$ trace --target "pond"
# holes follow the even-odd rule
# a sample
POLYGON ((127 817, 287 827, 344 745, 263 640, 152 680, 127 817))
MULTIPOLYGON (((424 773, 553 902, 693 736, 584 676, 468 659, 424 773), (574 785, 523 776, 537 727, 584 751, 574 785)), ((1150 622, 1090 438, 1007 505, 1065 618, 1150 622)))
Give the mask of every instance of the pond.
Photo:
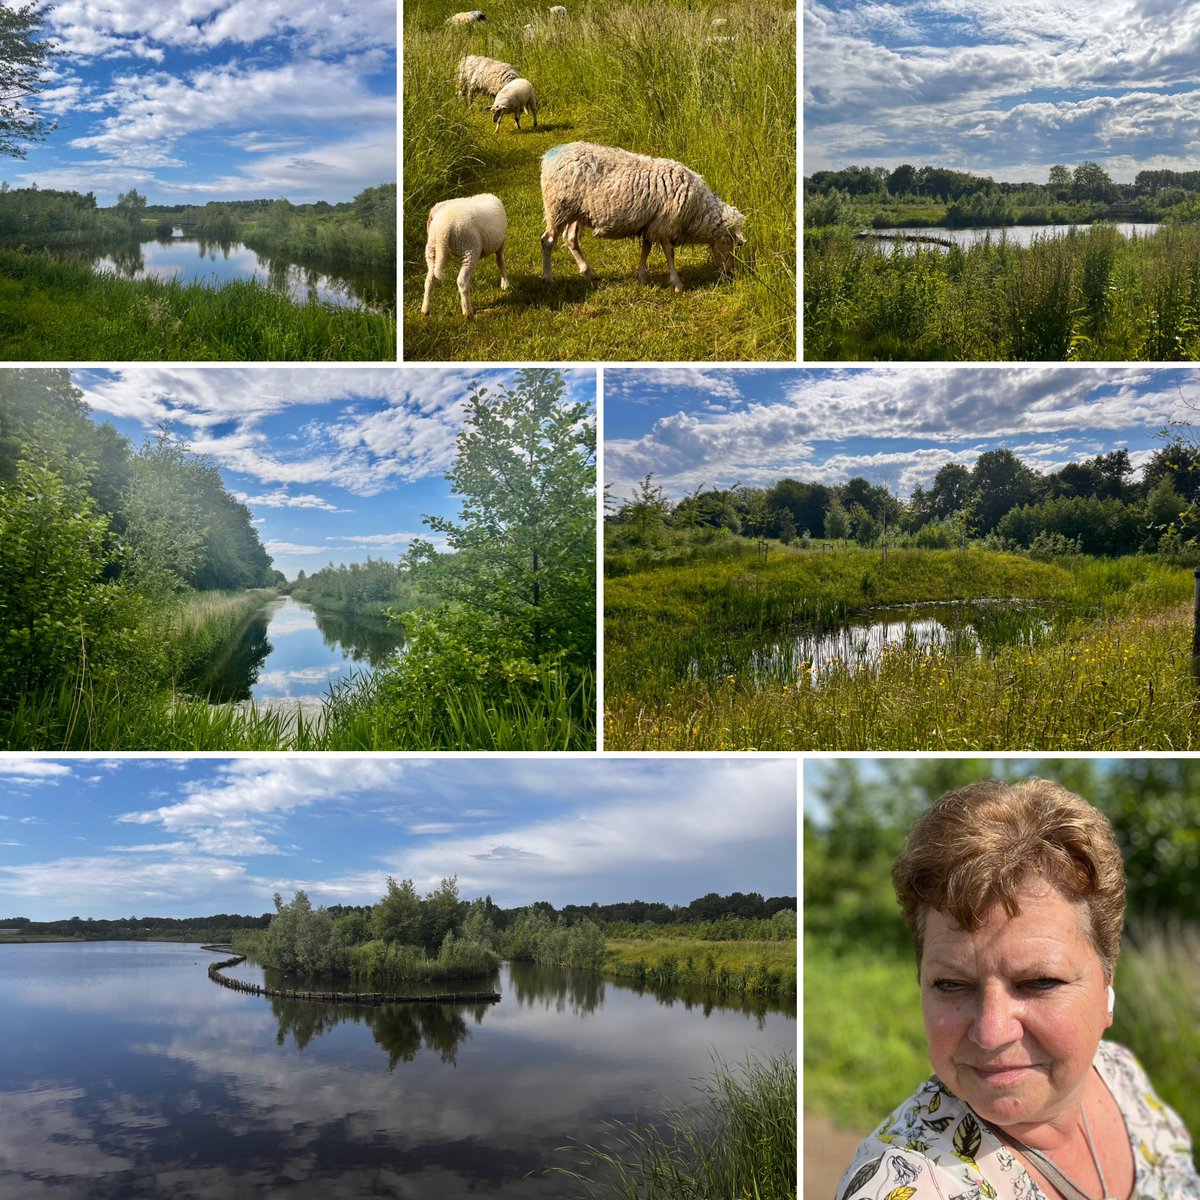
POLYGON ((742 1009, 654 996, 586 973, 503 966, 498 977, 498 1005, 350 1008, 262 999, 215 986, 206 976, 210 954, 192 945, 109 943, 0 946, 0 1021, 5 1032, 5 1069, 0 1081, 0 1194, 8 1200, 101 1200, 170 1195, 180 1200, 228 1196, 339 1200, 356 1197, 450 1200, 486 1195, 502 1200, 562 1200, 568 1182, 545 1169, 573 1164, 560 1148, 574 1140, 600 1140, 607 1120, 655 1115, 696 1098, 696 1082, 710 1075, 714 1056, 733 1066, 752 1056, 795 1054, 797 1031, 794 1012, 742 1009))
MULTIPOLYGON (((115 250, 109 245, 82 254, 96 272, 107 271, 128 279, 176 279, 183 283, 200 283, 215 287, 237 280, 254 279, 302 304, 316 300, 332 305, 381 309, 396 306, 395 275, 347 267, 335 273, 307 268, 282 256, 261 254, 238 242, 219 242, 181 236, 156 241, 133 243, 115 250)), ((71 250, 68 256, 80 258, 80 251, 71 250)))
POLYGON ((352 674, 364 675, 392 661, 404 642, 403 631, 381 616, 320 610, 286 595, 269 601, 244 628, 240 637, 209 664, 204 672, 187 683, 188 690, 217 704, 253 700, 256 705, 321 697, 352 674))
MULTIPOLYGON (((945 243, 952 243, 963 250, 989 239, 995 244, 1003 238, 1009 245, 1030 246, 1034 240, 1061 237, 1074 230, 1085 234, 1091 226, 1085 225, 1040 225, 1034 226, 1016 225, 997 228, 900 227, 872 230, 869 241, 876 242, 883 253, 888 253, 897 247, 906 252, 918 248, 947 248, 945 243), (887 239, 908 238, 917 240, 896 242, 887 239)), ((1107 224, 1127 238, 1150 236, 1161 227, 1156 223, 1119 222, 1107 224)))
POLYGON ((806 674, 815 686, 830 670, 874 670, 890 652, 921 653, 941 650, 978 657, 1009 645, 1037 645, 1052 635, 1061 609, 1051 604, 1016 601, 980 600, 900 607, 877 611, 833 629, 813 630, 757 648, 752 658, 751 672, 758 683, 768 680, 790 682, 806 674))

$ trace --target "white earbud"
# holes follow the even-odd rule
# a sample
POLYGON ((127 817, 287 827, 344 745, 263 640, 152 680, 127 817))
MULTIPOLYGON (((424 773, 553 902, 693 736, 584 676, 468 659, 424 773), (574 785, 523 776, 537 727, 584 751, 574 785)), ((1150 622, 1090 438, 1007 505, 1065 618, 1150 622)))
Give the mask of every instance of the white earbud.
POLYGON ((1107 989, 1107 1012, 1110 1017, 1113 1013, 1115 1004, 1115 992, 1111 985, 1107 989))

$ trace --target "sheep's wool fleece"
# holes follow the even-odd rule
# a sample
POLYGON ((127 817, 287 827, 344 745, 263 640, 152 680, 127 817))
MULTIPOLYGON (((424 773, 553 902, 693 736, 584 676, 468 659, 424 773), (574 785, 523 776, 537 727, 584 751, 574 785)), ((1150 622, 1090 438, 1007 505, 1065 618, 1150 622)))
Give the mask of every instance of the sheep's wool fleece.
POLYGON ((553 148, 542 157, 541 184, 548 229, 560 229, 576 219, 591 227, 598 238, 642 237, 676 243, 732 240, 742 221, 742 215, 715 195, 696 172, 673 160, 661 159, 595 144, 578 142, 553 148))
POLYGON ((509 82, 519 77, 519 72, 510 64, 484 56, 470 54, 459 61, 457 83, 460 94, 467 91, 480 92, 494 96, 509 82))
POLYGON ((440 202, 433 207, 429 215, 427 241, 430 246, 440 244, 455 258, 462 258, 468 251, 483 255, 494 253, 504 245, 507 229, 507 218, 502 202, 493 194, 483 193, 477 195, 440 202))

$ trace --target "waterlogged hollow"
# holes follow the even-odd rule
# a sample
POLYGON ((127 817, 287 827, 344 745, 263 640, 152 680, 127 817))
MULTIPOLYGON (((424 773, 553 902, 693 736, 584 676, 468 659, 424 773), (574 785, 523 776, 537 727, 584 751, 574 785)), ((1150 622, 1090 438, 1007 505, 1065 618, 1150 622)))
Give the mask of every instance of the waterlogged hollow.
POLYGON ((162 240, 132 243, 115 251, 111 245, 82 251, 72 247, 64 256, 88 261, 95 272, 110 272, 128 280, 153 279, 218 287, 233 281, 254 279, 302 304, 315 300, 339 307, 353 307, 380 310, 395 307, 396 289, 394 274, 347 267, 336 272, 314 270, 279 255, 264 256, 238 242, 218 242, 182 236, 162 240))
MULTIPOLYGON (((206 976, 210 955, 196 946, 111 942, 0 946, 0 1021, 5 1031, 5 1070, 0 1077, 0 1194, 11 1200, 229 1196, 318 1200, 394 1196, 412 1200, 455 1200, 484 1194, 503 1200, 561 1200, 568 1184, 546 1168, 573 1164, 563 1145, 603 1138, 605 1120, 648 1117, 697 1098, 696 1081, 710 1075, 714 1056, 728 1064, 796 1051, 795 1012, 722 1006, 713 997, 669 998, 603 980, 595 974, 505 964, 495 979, 503 999, 496 1005, 348 1007, 264 999, 217 987, 206 976)), ((230 972, 261 981, 262 972, 245 964, 230 972)))
MULTIPOLYGON (((1034 241, 1062 237, 1073 231, 1086 234, 1091 225, 1015 225, 1014 226, 953 228, 943 227, 896 227, 870 230, 870 239, 885 254, 898 250, 902 253, 929 247, 946 249, 952 244, 964 250, 989 239, 995 245, 1003 239, 1010 245, 1025 247, 1032 245, 1034 241)), ((1156 223, 1115 222, 1096 227, 1114 228, 1125 238, 1147 237, 1158 231, 1160 225, 1156 223)))
POLYGON ((215 703, 253 701, 257 705, 322 697, 352 674, 362 677, 393 660, 404 644, 403 630, 380 616, 322 610, 287 596, 270 600, 245 627, 237 640, 224 648, 199 676, 187 682, 188 690, 215 703))
POLYGON ((1011 645, 1037 645, 1052 636, 1063 611, 1058 606, 1011 600, 988 600, 895 607, 876 611, 832 629, 814 629, 752 648, 747 668, 756 684, 771 682, 791 683, 807 675, 814 686, 833 670, 875 670, 890 653, 920 654, 938 651, 977 657, 1011 645))

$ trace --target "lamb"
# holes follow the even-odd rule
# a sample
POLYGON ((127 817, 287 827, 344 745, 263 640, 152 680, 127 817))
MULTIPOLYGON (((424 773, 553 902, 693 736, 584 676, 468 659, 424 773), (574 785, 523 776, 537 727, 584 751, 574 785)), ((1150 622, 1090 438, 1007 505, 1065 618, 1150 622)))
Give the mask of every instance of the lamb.
POLYGON ((538 128, 538 109, 535 95, 531 84, 527 79, 519 78, 507 82, 499 92, 489 110, 492 114, 494 125, 494 133, 498 133, 503 115, 512 113, 518 130, 520 129, 520 117, 523 112, 532 113, 534 131, 538 128))
POLYGON ((485 14, 480 10, 471 10, 453 13, 446 20, 446 24, 453 25, 465 25, 474 23, 487 22, 485 14))
POLYGON ((542 157, 541 182, 546 229, 542 237, 543 281, 552 282, 551 255, 560 232, 582 275, 593 280, 595 276, 579 248, 579 227, 588 225, 599 238, 640 237, 642 242, 638 273, 639 283, 647 283, 646 264, 653 244, 661 245, 668 264, 671 287, 680 292, 684 289, 675 268, 674 247, 681 244, 707 243, 712 247, 719 270, 727 267, 734 249, 745 241, 742 231, 743 215, 714 194, 699 175, 677 162, 583 142, 575 142, 553 147, 542 157))
POLYGON ((478 92, 495 97, 506 84, 519 77, 519 72, 510 64, 481 55, 468 55, 459 60, 456 83, 458 95, 466 97, 467 103, 471 103, 478 92))
POLYGON ((475 314, 470 299, 471 281, 481 259, 495 253, 500 275, 500 288, 507 289, 509 285, 503 253, 507 229, 507 218, 502 202, 494 194, 485 193, 438 202, 430 210, 427 221, 426 258, 428 269, 425 285, 422 313, 427 316, 431 310, 431 295, 435 278, 442 279, 446 256, 451 255, 462 260, 457 282, 464 317, 473 318, 475 314))

